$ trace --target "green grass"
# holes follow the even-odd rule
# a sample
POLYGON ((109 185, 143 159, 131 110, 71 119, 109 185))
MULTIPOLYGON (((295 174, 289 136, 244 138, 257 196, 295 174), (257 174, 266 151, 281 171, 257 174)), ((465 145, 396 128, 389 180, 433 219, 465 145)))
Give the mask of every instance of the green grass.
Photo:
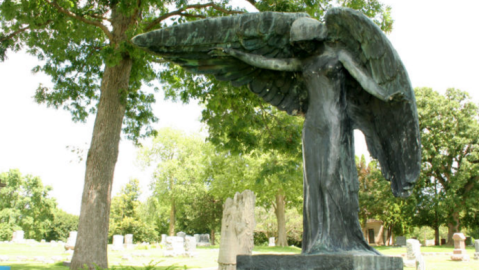
MULTIPOLYGON (((179 257, 173 258, 167 257, 163 257, 163 250, 159 248, 155 248, 146 250, 140 249, 132 249, 121 251, 110 251, 108 252, 110 269, 125 270, 148 270, 145 266, 158 263, 154 269, 157 270, 167 270, 170 266, 175 265, 182 269, 186 266, 188 268, 204 268, 217 266, 218 250, 218 246, 202 247, 197 248, 198 255, 194 258, 179 257), (122 260, 122 255, 137 253, 146 253, 150 253, 150 257, 133 257, 133 261, 126 261, 122 260)), ((33 246, 22 244, 0 244, 0 255, 6 255, 10 257, 10 261, 4 262, 0 262, 0 265, 7 265, 12 266, 12 270, 69 270, 62 263, 48 264, 40 263, 31 261, 21 262, 16 261, 16 256, 25 256, 29 258, 36 256, 42 256, 49 258, 52 256, 62 256, 66 259, 67 257, 62 246, 52 247, 48 244, 40 244, 33 246)), ((471 262, 455 262, 450 259, 450 255, 430 256, 424 256, 426 263, 426 269, 431 270, 479 270, 479 260, 473 260, 474 248, 467 246, 467 251, 471 258, 471 262)), ((253 249, 253 254, 299 254, 302 249, 295 247, 276 247, 258 246, 253 249)), ((375 247, 379 252, 385 255, 392 256, 399 256, 406 253, 406 247, 375 247)), ((452 253, 453 247, 442 246, 440 247, 421 247, 421 252, 426 253, 431 252, 438 253, 452 253)), ((416 268, 403 268, 406 270, 413 270, 416 268)))

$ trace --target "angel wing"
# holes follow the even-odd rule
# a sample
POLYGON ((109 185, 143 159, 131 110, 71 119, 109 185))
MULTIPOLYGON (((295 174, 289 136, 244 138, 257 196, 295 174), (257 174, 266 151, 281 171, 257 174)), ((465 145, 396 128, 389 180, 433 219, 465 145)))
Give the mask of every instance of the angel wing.
MULTIPOLYGON (((383 174, 392 184, 392 189, 395 196, 408 196, 419 174, 420 168, 420 144, 418 122, 414 94, 403 64, 387 38, 377 26, 365 16, 358 12, 344 8, 334 8, 327 11, 325 19, 327 38, 323 41, 331 47, 346 50, 356 63, 364 69, 366 74, 388 94, 399 93, 403 100, 385 102, 373 96, 363 89, 352 76, 347 76, 346 82, 349 114, 357 128, 363 131, 371 155, 379 160, 383 174)), ((178 64, 191 72, 202 74, 213 74, 217 79, 231 81, 233 86, 248 85, 249 89, 269 103, 292 115, 306 113, 308 106, 308 94, 302 83, 302 75, 292 72, 284 72, 255 68, 233 57, 211 57, 208 53, 213 47, 226 47, 270 58, 290 58, 297 57, 298 53, 290 44, 290 29, 296 19, 309 16, 304 13, 282 13, 264 12, 225 17, 212 18, 179 25, 154 31, 135 37, 133 42, 139 46, 144 47, 168 60, 178 64)))
POLYGON ((370 154, 380 162, 382 172, 385 178, 391 181, 392 190, 395 196, 405 197, 409 195, 420 172, 421 159, 419 127, 414 93, 405 68, 398 55, 385 35, 378 26, 360 12, 344 8, 334 8, 327 11, 325 20, 328 31, 328 44, 346 49, 366 71, 367 75, 371 78, 388 94, 398 93, 403 99, 396 101, 384 102, 364 91, 354 79, 350 77, 346 80, 348 95, 348 104, 349 114, 355 123, 355 127, 359 129, 364 133, 370 154))
POLYGON ((251 13, 233 16, 210 18, 161 29, 137 36, 132 40, 135 44, 161 56, 166 60, 176 63, 191 72, 201 74, 213 74, 218 80, 229 81, 235 86, 247 85, 250 90, 259 96, 265 101, 292 115, 305 113, 307 109, 307 92, 303 86, 301 75, 291 72, 284 72, 255 68, 235 58, 229 56, 221 57, 214 57, 207 54, 211 49, 217 47, 227 47, 246 52, 271 58, 289 58, 294 56, 294 51, 289 42, 291 24, 298 18, 310 16, 304 13, 287 13, 265 12, 263 13, 251 13))

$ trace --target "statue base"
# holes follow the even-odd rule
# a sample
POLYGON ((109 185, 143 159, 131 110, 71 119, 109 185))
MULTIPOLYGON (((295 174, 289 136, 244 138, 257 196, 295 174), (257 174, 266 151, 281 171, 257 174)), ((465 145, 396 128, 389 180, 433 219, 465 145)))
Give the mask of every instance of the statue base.
POLYGON ((356 255, 334 254, 320 254, 316 255, 237 255, 237 270, 403 270, 403 259, 399 257, 395 257, 368 255, 356 255))

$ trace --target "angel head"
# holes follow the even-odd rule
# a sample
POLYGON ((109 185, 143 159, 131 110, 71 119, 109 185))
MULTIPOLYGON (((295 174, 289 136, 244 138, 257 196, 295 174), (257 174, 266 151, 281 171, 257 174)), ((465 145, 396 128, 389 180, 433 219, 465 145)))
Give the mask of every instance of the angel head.
POLYGON ((312 18, 307 17, 303 17, 295 20, 291 26, 290 35, 290 42, 293 47, 298 47, 304 51, 308 53, 313 53, 321 47, 322 43, 327 37, 327 30, 326 26, 317 20, 312 18))

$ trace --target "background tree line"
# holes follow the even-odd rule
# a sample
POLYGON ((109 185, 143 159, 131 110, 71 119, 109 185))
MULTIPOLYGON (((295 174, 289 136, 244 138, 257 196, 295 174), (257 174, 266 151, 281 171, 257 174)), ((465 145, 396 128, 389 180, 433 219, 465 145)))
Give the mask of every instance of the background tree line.
MULTIPOLYGON (((133 179, 122 188, 120 193, 113 197, 110 216, 109 237, 115 234, 133 234, 135 241, 157 242, 162 233, 173 235, 182 230, 188 234, 209 233, 214 242, 221 226, 222 205, 226 198, 246 189, 253 190, 257 196, 257 208, 256 213, 258 224, 255 234, 255 244, 264 244, 270 236, 276 236, 278 245, 301 245, 302 187, 302 160, 295 150, 291 154, 261 147, 249 152, 228 150, 223 146, 218 146, 198 134, 186 134, 177 130, 166 128, 159 131, 150 144, 141 148, 137 158, 143 166, 153 166, 154 172, 150 186, 150 196, 141 202, 139 180, 133 179)), ((384 221, 387 243, 392 244, 394 235, 421 236, 428 233, 420 228, 428 227, 434 231, 437 244, 441 234, 449 240, 452 233, 466 230, 469 235, 479 239, 479 226, 478 217, 479 203, 476 199, 479 192, 479 107, 471 101, 467 93, 456 89, 449 89, 443 96, 429 88, 416 88, 416 94, 422 141, 423 169, 412 196, 406 199, 394 197, 390 191, 390 183, 385 180, 376 161, 366 162, 364 156, 356 160, 360 189, 360 221, 364 226, 369 218, 384 221)), ((25 237, 38 240, 66 240, 70 231, 77 230, 78 217, 68 214, 57 208, 56 200, 48 195, 52 187, 43 185, 39 178, 28 175, 24 176, 16 169, 0 174, 0 180, 7 185, 0 190, 0 239, 9 241, 14 230, 21 229, 25 231, 25 237)), ((300 129, 301 123, 290 117, 283 120, 293 119, 292 125, 300 129)), ((294 142, 300 147, 299 135, 294 142)))

